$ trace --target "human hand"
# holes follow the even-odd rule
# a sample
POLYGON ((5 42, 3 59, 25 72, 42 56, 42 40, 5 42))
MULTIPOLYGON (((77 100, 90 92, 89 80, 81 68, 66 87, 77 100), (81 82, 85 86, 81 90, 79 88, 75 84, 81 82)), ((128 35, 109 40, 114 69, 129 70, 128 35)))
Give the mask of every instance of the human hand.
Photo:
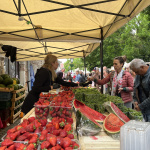
POLYGON ((124 88, 119 88, 118 91, 119 94, 123 89, 124 88))
POLYGON ((134 102, 134 106, 135 108, 138 104, 138 102, 134 102))
POLYGON ((93 81, 94 79, 94 77, 90 76, 88 77, 87 78, 88 81, 93 81))

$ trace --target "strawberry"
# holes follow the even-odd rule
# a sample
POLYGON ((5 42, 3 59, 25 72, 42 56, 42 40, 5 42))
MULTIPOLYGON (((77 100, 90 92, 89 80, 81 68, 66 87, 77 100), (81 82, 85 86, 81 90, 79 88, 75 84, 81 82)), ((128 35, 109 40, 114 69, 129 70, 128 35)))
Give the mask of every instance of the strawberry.
POLYGON ((60 122, 59 125, 62 129, 65 125, 65 123, 64 122, 60 122))
POLYGON ((76 149, 80 148, 79 147, 79 146, 75 141, 73 144, 73 148, 76 149))
POLYGON ((34 126, 37 128, 39 128, 41 125, 40 121, 39 123, 37 119, 36 118, 33 122, 34 126))
POLYGON ((46 135, 41 135, 39 138, 40 141, 42 141, 46 140, 46 135))
POLYGON ((60 129, 59 128, 59 123, 57 121, 54 125, 56 130, 60 129))
MULTIPOLYGON (((18 135, 18 132, 13 133, 9 134, 10 139, 14 141, 18 135)), ((19 131, 19 133, 20 133, 20 132, 19 131)))
POLYGON ((2 146, 1 145, 0 150, 4 150, 7 149, 7 146, 2 146))
POLYGON ((35 130, 35 126, 31 123, 32 124, 27 125, 25 128, 26 131, 29 132, 33 132, 35 130))
POLYGON ((38 135, 36 134, 34 135, 33 135, 31 139, 30 138, 29 143, 37 143, 37 141, 38 135))
POLYGON ((56 136, 51 136, 49 139, 50 144, 53 146, 55 146, 57 141, 56 136))
POLYGON ((67 137, 71 138, 69 139, 74 139, 74 135, 73 134, 68 134, 67 137))
POLYGON ((56 117, 56 113, 54 113, 50 115, 53 117, 56 117))
POLYGON ((41 143, 41 149, 46 149, 50 146, 50 142, 49 141, 45 141, 41 143))
POLYGON ((1 144, 1 146, 9 146, 13 144, 14 142, 10 139, 5 139, 1 144))
POLYGON ((15 147, 20 149, 22 150, 27 146, 25 144, 21 143, 14 143, 15 147))
POLYGON ((14 128, 10 129, 7 131, 7 134, 16 132, 16 129, 14 128))
POLYGON ((52 115, 54 112, 54 110, 52 110, 48 112, 50 113, 48 114, 52 115))
POLYGON ((36 143, 30 143, 26 148, 25 150, 34 150, 36 147, 36 143))
POLYGON ((67 131, 65 130, 61 130, 60 135, 60 137, 64 137, 63 138, 67 136, 67 131))
POLYGON ((73 119, 68 117, 67 116, 66 121, 67 123, 72 124, 73 124, 73 119))
POLYGON ((66 124, 64 128, 64 130, 69 131, 73 130, 72 129, 72 128, 71 124, 66 124))
POLYGON ((41 131, 39 127, 35 129, 37 130, 34 131, 34 133, 40 133, 41 131))
POLYGON ((65 150, 73 150, 73 148, 71 147, 66 147, 65 150))
POLYGON ((58 136, 57 139, 57 144, 60 144, 58 145, 63 146, 63 142, 64 142, 62 137, 58 136))
POLYGON ((46 129, 42 131, 41 134, 42 135, 47 135, 48 131, 47 129, 46 129))
POLYGON ((12 145, 8 147, 7 150, 15 150, 15 145, 12 145))
POLYGON ((16 128, 16 130, 20 130, 22 127, 23 129, 22 125, 17 125, 16 128))
POLYGON ((55 147, 57 150, 60 150, 61 148, 61 146, 57 144, 55 147))
POLYGON ((53 135, 59 136, 60 132, 60 130, 53 130, 52 134, 53 132, 53 135))
POLYGON ((64 140, 63 147, 65 148, 70 146, 71 142, 72 142, 70 138, 66 137, 62 140, 64 140))
POLYGON ((35 117, 32 117, 28 118, 28 120, 31 124, 35 119, 35 117))
POLYGON ((41 119, 39 120, 42 126, 46 126, 47 122, 47 119, 45 118, 43 119, 41 119))
POLYGON ((26 133, 26 132, 25 128, 22 128, 18 131, 20 131, 20 134, 26 133))

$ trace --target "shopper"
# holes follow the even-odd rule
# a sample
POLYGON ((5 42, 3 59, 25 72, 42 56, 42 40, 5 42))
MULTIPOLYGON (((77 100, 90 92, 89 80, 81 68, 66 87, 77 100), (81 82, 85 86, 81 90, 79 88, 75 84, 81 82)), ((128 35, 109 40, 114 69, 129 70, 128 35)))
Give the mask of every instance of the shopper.
POLYGON ((22 111, 25 115, 26 114, 33 108, 35 102, 37 102, 39 98, 40 93, 43 92, 48 92, 53 89, 53 82, 58 83, 64 86, 70 86, 75 87, 73 86, 78 86, 78 84, 71 82, 66 82, 62 79, 58 77, 57 76, 55 72, 58 66, 58 62, 57 57, 51 54, 49 54, 45 57, 45 61, 43 65, 40 69, 38 69, 36 74, 35 76, 35 80, 32 89, 29 93, 25 99, 25 100, 22 107, 22 111))
POLYGON ((134 92, 133 96, 135 107, 135 108, 137 111, 141 111, 143 115, 143 117, 146 122, 150 122, 150 92, 150 67, 146 65, 146 63, 141 59, 133 59, 130 64, 130 69, 133 70, 136 74, 134 85, 134 92))
POLYGON ((107 77, 106 77, 101 80, 98 80, 95 78, 94 77, 90 79, 94 80, 94 82, 98 84, 103 85, 109 82, 109 81, 112 82, 111 95, 113 95, 121 97, 124 102, 124 105, 129 108, 132 108, 132 97, 131 93, 133 90, 133 79, 130 73, 123 70, 124 61, 122 57, 118 56, 120 57, 115 57, 113 61, 113 67, 114 65, 115 72, 113 76, 113 78, 111 78, 112 74, 111 72, 107 77))
POLYGON ((71 72, 67 72, 66 80, 70 82, 72 82, 73 77, 71 76, 71 72))

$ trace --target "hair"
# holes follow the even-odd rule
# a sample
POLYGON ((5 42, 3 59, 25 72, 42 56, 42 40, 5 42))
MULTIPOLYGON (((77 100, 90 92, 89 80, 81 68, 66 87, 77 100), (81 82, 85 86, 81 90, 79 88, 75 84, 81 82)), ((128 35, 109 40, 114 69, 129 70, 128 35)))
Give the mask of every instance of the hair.
POLYGON ((131 69, 135 68, 138 69, 142 66, 146 66, 145 62, 141 59, 133 59, 130 63, 130 67, 131 69))
POLYGON ((122 56, 122 57, 125 63, 126 59, 127 61, 127 56, 125 55, 122 56))
POLYGON ((52 63, 55 63, 57 61, 57 57, 51 54, 47 54, 47 55, 44 60, 45 61, 42 67, 45 68, 49 69, 51 71, 52 75, 52 81, 54 81, 57 76, 55 71, 52 67, 52 63))
POLYGON ((123 64, 124 66, 124 60, 122 56, 117 56, 119 57, 115 57, 114 60, 119 60, 120 64, 123 64))

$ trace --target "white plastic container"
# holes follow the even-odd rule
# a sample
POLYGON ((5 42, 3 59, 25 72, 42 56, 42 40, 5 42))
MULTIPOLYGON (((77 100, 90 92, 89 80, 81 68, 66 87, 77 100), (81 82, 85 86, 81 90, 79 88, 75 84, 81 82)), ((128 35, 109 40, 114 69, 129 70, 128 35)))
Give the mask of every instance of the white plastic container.
POLYGON ((132 120, 122 126, 120 132, 120 150, 150 150, 150 123, 148 122, 143 122, 132 120))

